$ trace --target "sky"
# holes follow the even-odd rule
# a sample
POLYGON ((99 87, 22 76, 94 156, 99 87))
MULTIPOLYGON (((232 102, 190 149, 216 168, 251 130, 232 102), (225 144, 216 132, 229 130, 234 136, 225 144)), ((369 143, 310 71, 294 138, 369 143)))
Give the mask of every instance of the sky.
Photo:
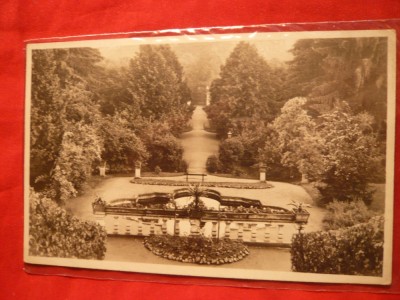
MULTIPOLYGON (((230 40, 226 41, 209 41, 203 42, 183 43, 175 42, 170 44, 180 60, 184 60, 191 56, 195 57, 200 53, 206 51, 210 52, 217 56, 222 63, 224 62, 239 41, 240 40, 230 40)), ((254 40, 247 40, 256 46, 259 52, 267 61, 276 60, 282 61, 282 62, 291 60, 293 56, 289 51, 293 46, 296 40, 292 39, 285 39, 267 40, 258 39, 254 40)), ((129 63, 129 59, 133 57, 139 48, 139 44, 133 45, 119 46, 112 46, 99 48, 103 57, 111 63, 119 65, 124 65, 129 63)))

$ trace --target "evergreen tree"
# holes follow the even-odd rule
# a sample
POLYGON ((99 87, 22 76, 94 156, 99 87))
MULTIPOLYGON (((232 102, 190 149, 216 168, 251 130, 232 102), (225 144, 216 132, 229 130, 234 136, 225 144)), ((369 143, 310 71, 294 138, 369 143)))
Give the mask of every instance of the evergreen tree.
POLYGON ((211 99, 211 104, 207 111, 212 124, 220 137, 226 137, 227 133, 234 124, 238 121, 244 123, 249 120, 264 120, 269 121, 273 119, 279 109, 279 105, 276 95, 276 87, 272 88, 272 70, 267 63, 258 53, 256 48, 248 43, 244 42, 240 42, 234 49, 222 67, 219 78, 213 81, 210 89, 211 99))

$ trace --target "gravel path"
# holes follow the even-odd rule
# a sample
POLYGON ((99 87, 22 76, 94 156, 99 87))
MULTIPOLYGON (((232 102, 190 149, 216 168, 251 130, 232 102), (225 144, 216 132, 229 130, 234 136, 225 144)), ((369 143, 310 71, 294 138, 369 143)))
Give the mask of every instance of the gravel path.
POLYGON ((219 141, 217 139, 214 133, 211 133, 204 130, 204 124, 208 122, 206 113, 204 111, 202 106, 197 106, 193 113, 191 121, 192 131, 182 134, 180 139, 184 150, 183 159, 187 161, 188 165, 188 173, 202 174, 207 172, 205 167, 207 159, 210 155, 218 154, 219 141))

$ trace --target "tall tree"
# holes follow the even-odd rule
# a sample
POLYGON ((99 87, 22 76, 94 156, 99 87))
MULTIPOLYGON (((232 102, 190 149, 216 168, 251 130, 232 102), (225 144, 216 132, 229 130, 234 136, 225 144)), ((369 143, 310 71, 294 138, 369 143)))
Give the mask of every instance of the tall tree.
POLYGON ((227 133, 232 125, 237 121, 245 124, 247 120, 264 120, 269 121, 273 119, 279 109, 279 104, 276 97, 276 87, 272 87, 273 78, 272 77, 273 70, 259 54, 255 46, 245 42, 240 42, 234 49, 222 67, 219 78, 213 81, 210 89, 211 99, 211 104, 208 110, 208 115, 219 136, 226 137, 227 133))
POLYGON ((54 163, 59 154, 63 131, 63 127, 62 116, 64 108, 64 103, 62 95, 60 80, 57 74, 57 63, 54 57, 54 51, 49 51, 35 50, 32 54, 31 112, 30 157, 30 181, 32 185, 38 185, 42 186, 48 183, 51 171, 54 167, 54 163))
MULTIPOLYGON (((88 51, 86 47, 81 49, 58 49, 34 50, 32 60, 32 65, 31 144, 31 184, 40 189, 49 188, 55 200, 64 200, 70 196, 75 195, 81 184, 90 174, 94 162, 100 159, 100 154, 102 147, 102 141, 98 136, 97 130, 99 119, 98 108, 93 100, 93 95, 88 80, 83 75, 76 71, 71 59, 71 52, 77 57, 80 53, 84 58, 88 51)), ((86 62, 87 72, 98 61, 93 62, 86 62)))
POLYGON ((293 168, 306 177, 311 178, 318 178, 320 171, 318 167, 322 164, 321 147, 322 149, 322 140, 316 129, 316 124, 308 114, 304 107, 307 102, 307 98, 294 98, 285 103, 279 116, 272 122, 272 127, 277 134, 276 144, 281 157, 281 164, 289 168, 293 168))
POLYGON ((322 114, 331 111, 337 101, 346 101, 355 112, 367 111, 375 117, 377 125, 386 119, 386 80, 387 50, 387 38, 375 38, 346 38, 324 39, 305 39, 297 41, 292 50, 295 58, 289 63, 288 84, 292 97, 305 96, 310 98, 309 107, 318 114, 322 114))
POLYGON ((179 134, 182 130, 182 122, 179 127, 171 120, 171 116, 175 116, 182 119, 187 122, 190 116, 190 110, 186 103, 191 100, 189 91, 183 77, 183 70, 175 54, 168 45, 153 46, 151 45, 143 45, 130 64, 129 71, 130 80, 128 86, 132 95, 134 102, 139 103, 141 115, 145 118, 158 121, 167 119, 171 121, 172 129, 175 134, 179 134))
POLYGON ((377 165, 381 158, 378 151, 378 143, 375 134, 372 129, 373 119, 368 113, 363 113, 354 115, 349 107, 346 103, 342 103, 341 106, 331 113, 321 116, 322 121, 319 127, 320 134, 323 138, 323 165, 322 163, 323 171, 320 181, 324 184, 321 185, 320 190, 326 202, 335 199, 342 201, 357 199, 363 200, 365 203, 369 204, 371 200, 372 192, 368 185, 372 180, 377 165))
POLYGON ((132 105, 138 108, 138 114, 131 110, 126 111, 131 122, 130 126, 134 132, 142 141, 146 148, 147 154, 144 162, 151 171, 157 166, 166 171, 179 171, 182 167, 183 150, 177 138, 185 129, 193 109, 186 104, 191 100, 191 93, 184 79, 182 66, 169 45, 154 46, 150 45, 143 45, 131 62, 126 74, 128 78, 127 87, 131 95, 132 105))

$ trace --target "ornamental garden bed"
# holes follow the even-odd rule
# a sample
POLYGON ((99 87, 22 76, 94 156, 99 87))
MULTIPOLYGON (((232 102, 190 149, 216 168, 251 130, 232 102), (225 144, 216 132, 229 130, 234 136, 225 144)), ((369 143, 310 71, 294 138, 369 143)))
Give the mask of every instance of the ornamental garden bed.
POLYGON ((187 236, 153 235, 152 236, 146 237, 144 241, 144 246, 154 254, 161 257, 168 259, 187 263, 191 263, 211 265, 217 265, 236 262, 246 257, 249 253, 248 248, 240 241, 225 239, 214 239, 205 237, 201 235, 193 236, 187 236))
MULTIPOLYGON (((263 189, 272 188, 273 186, 272 184, 265 182, 244 183, 234 182, 203 182, 200 184, 204 187, 219 187, 226 188, 249 189, 263 189)), ((135 178, 129 182, 136 184, 150 185, 173 186, 187 186, 189 182, 182 181, 178 181, 162 179, 155 179, 135 178)))

